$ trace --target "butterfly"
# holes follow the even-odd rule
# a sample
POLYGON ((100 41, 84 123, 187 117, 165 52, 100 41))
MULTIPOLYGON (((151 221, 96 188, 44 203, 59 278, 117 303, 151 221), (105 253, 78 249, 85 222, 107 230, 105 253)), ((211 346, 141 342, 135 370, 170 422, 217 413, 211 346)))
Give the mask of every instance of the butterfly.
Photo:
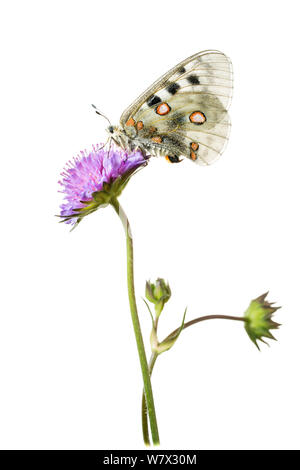
POLYGON ((171 163, 181 162, 181 155, 201 165, 208 165, 216 161, 223 151, 228 140, 231 125, 227 110, 230 105, 233 87, 233 76, 231 60, 221 52, 212 50, 198 53, 181 62, 156 81, 127 108, 121 116, 119 126, 109 126, 107 130, 112 140, 125 150, 139 149, 146 156, 163 156, 171 163))

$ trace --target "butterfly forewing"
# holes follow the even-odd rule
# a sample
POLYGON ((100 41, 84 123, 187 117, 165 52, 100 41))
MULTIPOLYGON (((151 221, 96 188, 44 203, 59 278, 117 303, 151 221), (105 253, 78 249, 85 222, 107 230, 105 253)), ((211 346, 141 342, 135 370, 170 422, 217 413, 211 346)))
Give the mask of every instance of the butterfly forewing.
POLYGON ((184 156, 191 159, 200 164, 209 164, 216 160, 223 151, 229 136, 230 122, 227 112, 232 96, 232 68, 230 60, 222 53, 215 51, 205 51, 190 57, 173 68, 150 87, 122 114, 120 122, 121 126, 126 132, 126 128, 135 125, 137 134, 134 140, 137 145, 148 150, 150 154, 184 156))

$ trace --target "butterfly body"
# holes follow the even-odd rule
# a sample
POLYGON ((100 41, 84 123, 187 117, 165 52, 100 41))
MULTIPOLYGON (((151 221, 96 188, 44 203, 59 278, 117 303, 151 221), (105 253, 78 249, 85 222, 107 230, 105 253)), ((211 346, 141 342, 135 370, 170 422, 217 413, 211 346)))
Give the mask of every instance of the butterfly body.
POLYGON ((145 156, 165 156, 172 163, 180 161, 181 155, 203 165, 207 165, 216 160, 223 151, 228 139, 230 128, 230 122, 227 110, 230 104, 232 93, 232 68, 230 60, 222 53, 217 51, 205 51, 194 55, 177 65, 158 80, 141 95, 137 99, 121 116, 119 126, 111 126, 107 129, 113 140, 124 149, 130 149, 139 148, 145 156))

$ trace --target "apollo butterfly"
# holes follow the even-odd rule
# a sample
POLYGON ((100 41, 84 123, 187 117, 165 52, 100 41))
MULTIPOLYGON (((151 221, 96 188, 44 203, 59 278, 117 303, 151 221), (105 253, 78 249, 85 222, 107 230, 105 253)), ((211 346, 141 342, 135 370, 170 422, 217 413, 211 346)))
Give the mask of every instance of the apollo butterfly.
POLYGON ((230 105, 233 87, 233 80, 232 65, 230 59, 222 53, 217 51, 205 51, 196 54, 183 61, 160 78, 135 100, 122 114, 119 126, 109 126, 107 130, 115 143, 125 149, 139 148, 145 156, 165 156, 167 160, 173 163, 181 161, 180 156, 188 158, 199 164, 208 165, 214 162, 222 153, 228 140, 230 129, 230 120, 227 111, 230 105))

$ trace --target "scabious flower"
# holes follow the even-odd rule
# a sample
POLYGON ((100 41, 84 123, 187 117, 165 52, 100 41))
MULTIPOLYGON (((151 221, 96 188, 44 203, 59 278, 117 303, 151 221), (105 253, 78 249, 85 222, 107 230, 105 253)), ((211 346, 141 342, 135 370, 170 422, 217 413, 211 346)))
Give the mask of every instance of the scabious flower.
POLYGON ((265 342, 262 338, 264 337, 272 339, 275 339, 270 330, 277 329, 280 325, 272 320, 273 314, 281 307, 274 307, 272 302, 271 303, 266 300, 267 293, 266 293, 253 300, 252 300, 247 310, 244 315, 245 320, 245 327, 246 331, 250 338, 258 348, 257 340, 265 342))
POLYGON ((113 146, 107 149, 99 146, 93 146, 93 151, 83 151, 76 157, 72 161, 68 162, 61 174, 62 178, 59 183, 62 187, 61 191, 64 195, 64 201, 60 208, 60 216, 63 222, 75 226, 87 215, 93 212, 102 206, 103 207, 110 203, 111 199, 118 197, 131 177, 138 169, 147 164, 147 161, 140 151, 128 152, 120 148, 113 146))

